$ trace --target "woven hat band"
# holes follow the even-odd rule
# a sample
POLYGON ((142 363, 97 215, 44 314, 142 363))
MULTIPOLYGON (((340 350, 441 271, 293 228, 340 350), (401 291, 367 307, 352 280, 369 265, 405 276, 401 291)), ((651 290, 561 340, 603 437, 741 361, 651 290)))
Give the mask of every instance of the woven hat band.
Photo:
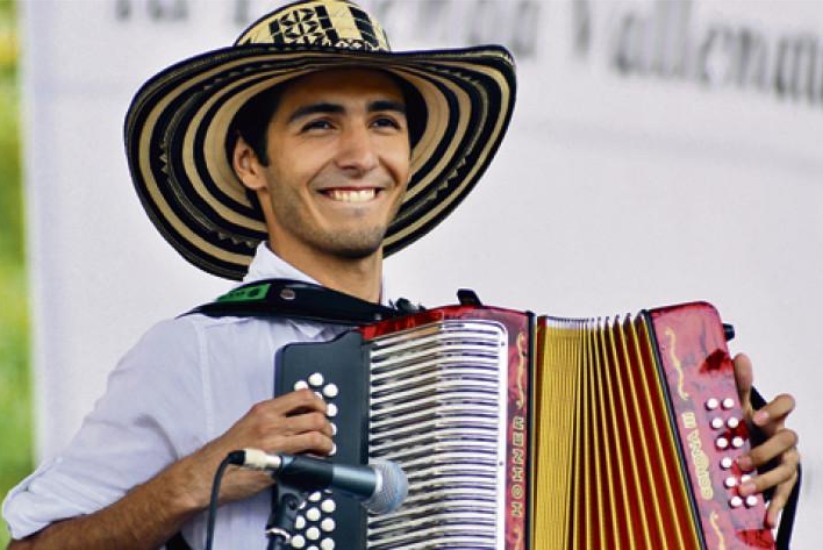
POLYGON ((302 2, 282 8, 258 21, 239 37, 235 45, 260 44, 275 44, 281 46, 323 47, 367 51, 391 51, 386 34, 378 22, 360 8, 346 1, 331 1, 302 2))

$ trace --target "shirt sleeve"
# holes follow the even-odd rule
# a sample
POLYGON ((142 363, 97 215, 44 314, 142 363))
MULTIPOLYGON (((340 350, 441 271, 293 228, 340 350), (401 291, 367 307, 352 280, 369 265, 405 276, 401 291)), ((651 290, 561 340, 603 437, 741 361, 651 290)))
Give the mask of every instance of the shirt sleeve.
POLYGON ((24 538, 59 520, 93 513, 115 502, 133 487, 148 480, 168 465, 202 446, 203 415, 196 412, 203 409, 203 381, 200 366, 203 342, 197 327, 185 318, 161 322, 149 331, 121 361, 109 377, 105 393, 82 423, 80 430, 62 454, 43 464, 9 493, 3 505, 3 514, 14 539, 24 538))

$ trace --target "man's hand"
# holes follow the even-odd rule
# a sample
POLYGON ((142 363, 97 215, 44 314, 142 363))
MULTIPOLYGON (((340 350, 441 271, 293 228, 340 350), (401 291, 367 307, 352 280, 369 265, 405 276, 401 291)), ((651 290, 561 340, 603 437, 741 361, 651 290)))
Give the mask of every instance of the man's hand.
MULTIPOLYGON (((326 403, 307 388, 256 404, 224 434, 172 467, 187 477, 186 484, 192 489, 192 506, 202 509, 207 506, 214 474, 219 464, 231 451, 247 448, 255 448, 270 453, 281 452, 291 454, 306 452, 326 456, 333 448, 331 423, 326 419, 326 403)), ((270 474, 230 467, 221 482, 220 503, 243 499, 264 489, 273 483, 270 474)))
MULTIPOLYGON (((51 549, 67 550, 92 548, 147 549, 160 547, 192 516, 208 507, 214 475, 220 463, 231 451, 246 448, 255 448, 271 452, 328 454, 332 448, 332 428, 325 415, 326 407, 324 401, 309 390, 302 390, 256 404, 225 433, 196 452, 176 462, 145 483, 136 487, 115 503, 93 514, 80 516, 55 523, 22 541, 11 541, 10 550, 51 549)), ((273 484, 269 474, 230 467, 222 480, 220 502, 238 500, 255 494, 273 484)))
POLYGON ((739 354, 734 359, 734 368, 739 394, 745 417, 751 428, 760 431, 765 437, 765 441, 738 459, 739 466, 745 471, 761 468, 774 460, 776 466, 769 471, 754 477, 751 481, 741 485, 739 492, 743 496, 762 492, 771 488, 775 489, 769 505, 765 522, 767 527, 775 528, 780 512, 784 507, 797 480, 800 455, 797 449, 798 436, 794 431, 785 427, 785 420, 795 407, 795 400, 791 395, 783 394, 779 395, 758 411, 754 411, 751 402, 753 375, 751 362, 745 354, 739 354))

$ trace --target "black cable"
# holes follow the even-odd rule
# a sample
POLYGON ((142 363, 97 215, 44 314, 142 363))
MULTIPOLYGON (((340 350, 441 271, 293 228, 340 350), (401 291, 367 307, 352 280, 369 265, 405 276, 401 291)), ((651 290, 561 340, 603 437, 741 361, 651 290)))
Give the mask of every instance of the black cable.
POLYGON ((206 542, 205 549, 212 550, 215 527, 218 500, 222 478, 227 467, 232 464, 241 465, 245 462, 245 451, 233 451, 226 456, 221 462, 215 474, 212 486, 208 514, 206 542))

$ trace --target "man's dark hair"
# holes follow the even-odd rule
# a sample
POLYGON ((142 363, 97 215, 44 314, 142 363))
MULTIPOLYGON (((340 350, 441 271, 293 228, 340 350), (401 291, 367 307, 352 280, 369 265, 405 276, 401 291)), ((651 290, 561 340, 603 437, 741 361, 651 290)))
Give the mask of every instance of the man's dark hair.
MULTIPOLYGON (((228 158, 232 158, 237 139, 241 136, 252 149, 262 164, 267 166, 270 160, 267 153, 267 128, 273 117, 278 106, 283 92, 292 81, 288 81, 281 84, 267 89, 252 97, 236 114, 231 124, 226 144, 227 148, 228 158)), ((424 100, 415 87, 393 73, 385 73, 400 87, 406 107, 406 115, 409 132, 410 147, 413 148, 422 135, 427 117, 427 110, 424 100)))

